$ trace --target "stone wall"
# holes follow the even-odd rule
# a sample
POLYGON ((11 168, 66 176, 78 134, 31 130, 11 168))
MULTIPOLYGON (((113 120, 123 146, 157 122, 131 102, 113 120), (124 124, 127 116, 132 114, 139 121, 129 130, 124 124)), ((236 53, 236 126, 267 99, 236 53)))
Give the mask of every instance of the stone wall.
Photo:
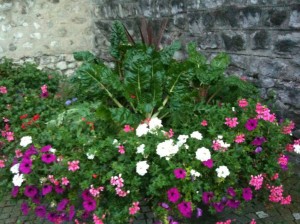
POLYGON ((265 99, 275 95, 276 105, 281 109, 277 111, 280 116, 292 118, 297 122, 300 136, 300 19, 300 0, 88 0, 0 0, 0 55, 12 58, 21 63, 25 61, 35 61, 41 68, 58 69, 70 75, 78 65, 72 57, 72 52, 82 50, 89 50, 104 58, 108 56, 110 28, 113 21, 120 19, 133 34, 138 34, 138 28, 139 18, 143 16, 152 20, 155 26, 158 26, 162 18, 168 18, 169 22, 163 40, 164 44, 176 39, 182 42, 183 50, 175 56, 179 58, 185 57, 184 47, 187 42, 194 41, 198 44, 199 50, 208 56, 212 56, 218 52, 225 51, 231 55, 232 62, 230 68, 230 74, 245 76, 261 88, 261 96, 265 99))
MULTIPOLYGON (((229 73, 247 77, 261 89, 261 97, 265 99, 275 95, 278 116, 291 118, 297 122, 298 128, 296 134, 300 137, 300 0, 172 0, 163 1, 157 0, 94 0, 95 41, 96 51, 99 55, 105 56, 109 45, 109 29, 113 20, 121 20, 132 33, 139 33, 137 24, 141 16, 152 19, 156 25, 163 18, 168 18, 169 22, 164 40, 165 44, 175 39, 180 39, 184 46, 188 41, 195 41, 198 45, 200 51, 209 56, 221 51, 225 51, 231 55, 232 62, 229 73)), ((179 56, 185 56, 183 51, 179 56)))
POLYGON ((91 10, 91 4, 86 4, 81 0, 71 0, 73 1, 59 0, 0 0, 0 57, 4 56, 12 58, 21 63, 24 61, 34 61, 38 63, 40 68, 57 69, 61 70, 65 73, 70 74, 77 65, 72 56, 72 52, 80 50, 93 50, 93 37, 91 10))

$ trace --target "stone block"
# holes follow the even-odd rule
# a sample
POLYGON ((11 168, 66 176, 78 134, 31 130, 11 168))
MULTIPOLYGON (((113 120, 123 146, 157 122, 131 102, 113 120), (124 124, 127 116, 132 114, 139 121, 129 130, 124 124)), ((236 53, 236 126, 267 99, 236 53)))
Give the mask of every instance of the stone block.
POLYGON ((257 214, 256 215, 261 219, 269 217, 269 215, 263 211, 259 211, 255 213, 257 214))
POLYGON ((250 35, 252 49, 254 50, 261 49, 269 49, 270 47, 270 39, 271 39, 269 34, 268 31, 264 30, 259 30, 261 31, 256 31, 250 35))
POLYGON ((251 56, 249 64, 250 68, 249 70, 250 74, 255 75, 253 74, 258 74, 264 77, 278 78, 282 76, 287 73, 288 69, 289 69, 287 64, 284 61, 280 60, 274 60, 266 58, 252 57, 251 56))
POLYGON ((242 9, 241 8, 241 13, 240 26, 243 28, 250 28, 257 27, 261 25, 261 17, 262 11, 259 6, 249 6, 242 9))
POLYGON ((237 32, 233 33, 235 32, 223 32, 221 35, 221 37, 224 43, 225 49, 229 51, 240 51, 245 50, 246 36, 244 33, 237 32))
POLYGON ((289 27, 294 28, 295 28, 299 29, 300 27, 300 6, 296 8, 291 12, 289 20, 289 27))
POLYGON ((220 41, 219 37, 217 33, 209 32, 203 32, 198 41, 201 49, 205 50, 208 49, 215 49, 220 48, 220 41))

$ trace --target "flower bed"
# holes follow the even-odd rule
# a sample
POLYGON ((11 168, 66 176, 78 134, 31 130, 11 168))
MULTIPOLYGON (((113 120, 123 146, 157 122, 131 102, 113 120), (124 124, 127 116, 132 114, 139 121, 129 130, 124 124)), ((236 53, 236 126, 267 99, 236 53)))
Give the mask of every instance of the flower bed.
MULTIPOLYGON (((123 223, 132 222, 141 211, 141 205, 147 204, 154 213, 158 223, 178 223, 181 219, 198 218, 200 222, 206 206, 211 213, 221 212, 226 208, 235 209, 242 208, 243 204, 256 198, 285 206, 291 203, 291 195, 286 194, 281 183, 282 176, 289 168, 287 152, 300 153, 300 140, 292 141, 290 135, 295 124, 290 121, 277 119, 275 114, 255 97, 246 99, 240 91, 251 85, 236 77, 225 77, 224 72, 229 64, 228 57, 222 53, 209 62, 197 52, 194 45, 188 46, 189 58, 181 63, 171 58, 177 48, 172 45, 161 50, 154 50, 151 46, 130 44, 121 38, 113 41, 113 56, 118 59, 115 68, 110 68, 91 54, 86 52, 75 53, 75 58, 84 62, 73 79, 60 85, 70 86, 70 91, 59 92, 59 85, 57 76, 50 77, 28 65, 20 69, 34 71, 38 82, 37 86, 30 85, 32 77, 21 72, 19 77, 5 76, 0 82, 0 98, 4 103, 0 106, 3 119, 0 129, 2 134, 0 154, 1 193, 10 188, 12 197, 22 201, 21 210, 25 216, 31 211, 37 216, 55 223, 69 221, 80 223, 90 219, 95 223, 123 223), (222 92, 224 83, 232 89, 225 97, 222 92), (27 85, 22 89, 15 87, 24 77, 27 85)), ((20 71, 13 68, 11 63, 1 68, 6 73, 20 71)), ((122 36, 122 29, 115 24, 115 31, 120 30, 122 36)))

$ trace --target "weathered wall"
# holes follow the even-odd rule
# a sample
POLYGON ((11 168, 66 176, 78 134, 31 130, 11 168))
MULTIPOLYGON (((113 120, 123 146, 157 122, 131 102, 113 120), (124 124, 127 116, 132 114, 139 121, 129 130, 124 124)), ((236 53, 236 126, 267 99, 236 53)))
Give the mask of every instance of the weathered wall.
MULTIPOLYGON (((300 0, 187 0, 183 1, 177 0, 128 0, 124 1, 118 0, 94 0, 95 5, 94 15, 97 53, 104 56, 109 44, 109 27, 113 20, 122 20, 132 32, 138 33, 137 18, 143 16, 159 21, 162 17, 170 19, 164 41, 167 42, 179 38, 183 44, 190 41, 195 41, 202 52, 209 56, 221 51, 226 51, 231 55, 232 61, 230 68, 230 73, 245 76, 261 88, 261 96, 266 99, 275 93, 276 105, 281 109, 277 112, 280 116, 292 118, 298 123, 298 128, 300 128, 300 0)), ((300 136, 300 129, 298 135, 300 136)))
MULTIPOLYGON (((167 43, 175 39, 180 39, 184 46, 188 41, 195 41, 202 52, 209 56, 221 51, 226 51, 231 55, 232 61, 229 73, 245 76, 261 88, 261 96, 265 98, 269 97, 274 93, 276 97, 276 104, 280 109, 278 115, 293 118, 297 123, 300 130, 300 8, 300 0, 71 0, 0 0, 0 56, 12 57, 21 62, 28 60, 37 62, 41 68, 59 69, 70 75, 77 66, 72 56, 72 52, 80 50, 91 50, 101 57, 107 58, 109 43, 110 26, 114 20, 121 20, 132 33, 139 33, 137 24, 141 16, 153 19, 157 25, 162 18, 169 18, 169 23, 163 41, 167 43)), ((184 57, 184 52, 179 52, 176 57, 184 57)))
POLYGON ((72 73, 74 67, 76 67, 72 54, 74 51, 83 50, 93 50, 93 36, 91 10, 91 4, 83 4, 87 1, 79 0, 12 0, 0 0, 0 57, 4 56, 21 61, 34 61, 40 64, 40 68, 45 67, 52 69, 60 69, 68 74, 72 73))

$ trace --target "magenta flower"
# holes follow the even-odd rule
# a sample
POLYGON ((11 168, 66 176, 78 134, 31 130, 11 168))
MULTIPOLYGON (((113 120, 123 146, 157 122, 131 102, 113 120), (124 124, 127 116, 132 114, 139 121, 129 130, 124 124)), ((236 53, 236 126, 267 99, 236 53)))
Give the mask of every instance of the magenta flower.
POLYGON ((58 194, 62 194, 64 192, 64 188, 63 187, 59 185, 55 185, 54 189, 55 187, 55 192, 58 194))
POLYGON ((202 200, 204 204, 208 204, 214 196, 213 192, 203 192, 202 196, 202 200))
POLYGON ((261 146, 265 141, 266 143, 266 138, 264 137, 257 137, 250 143, 255 146, 261 146))
POLYGON ((12 197, 16 197, 19 191, 19 187, 18 186, 14 186, 11 192, 12 197))
POLYGON ((96 201, 93 199, 90 198, 83 201, 83 206, 86 212, 91 212, 95 210, 96 208, 96 201))
POLYGON ((252 192, 251 188, 247 187, 249 188, 243 188, 242 195, 245 201, 249 201, 252 200, 252 192))
POLYGON ((255 150, 254 153, 257 154, 261 152, 262 152, 262 147, 258 146, 255 150))
POLYGON ((63 199, 58 203, 57 207, 57 211, 63 211, 66 207, 69 202, 69 200, 67 199, 63 199))
POLYGON ((83 191, 81 195, 84 200, 92 199, 93 198, 89 191, 89 189, 87 189, 83 191))
POLYGON ((224 208, 225 207, 223 203, 219 202, 215 203, 213 203, 213 207, 215 208, 216 212, 222 212, 224 208))
POLYGON ((240 201, 234 199, 230 199, 229 201, 228 199, 227 206, 231 208, 236 209, 239 207, 240 203, 240 201))
POLYGON ((230 187, 227 189, 227 194, 233 197, 237 196, 236 195, 236 193, 234 189, 235 188, 230 187))
POLYGON ((27 174, 31 173, 32 162, 31 160, 27 158, 23 158, 20 164, 19 168, 20 172, 25 173, 23 174, 27 174))
POLYGON ((178 209, 183 216, 189 218, 191 218, 192 214, 192 211, 191 202, 188 202, 184 201, 182 202, 177 205, 178 209))
POLYGON ((213 161, 214 160, 210 159, 201 163, 203 164, 203 165, 211 169, 213 166, 213 161))
POLYGON ((59 215, 53 212, 49 213, 48 213, 47 217, 48 221, 55 223, 58 219, 59 217, 59 215))
POLYGON ((26 202, 23 202, 21 205, 21 210, 24 216, 25 214, 25 216, 28 215, 30 208, 26 202))
POLYGON ((167 193, 168 197, 168 200, 171 202, 176 203, 181 196, 177 188, 175 187, 170 189, 169 189, 167 193))
POLYGON ((70 206, 69 211, 69 221, 73 220, 74 217, 76 212, 75 213, 75 208, 72 204, 72 206, 70 206))
POLYGON ((248 131, 252 131, 255 130, 258 124, 258 121, 255 119, 248 119, 247 123, 246 121, 245 127, 248 131))
POLYGON ((38 206, 40 203, 40 198, 39 194, 37 194, 32 198, 31 198, 33 203, 37 204, 38 206))
POLYGON ((186 171, 185 170, 181 168, 178 168, 174 170, 174 174, 177 179, 184 179, 186 176, 186 171))
POLYGON ((51 145, 47 145, 41 148, 41 152, 45 153, 48 152, 49 152, 49 150, 53 147, 51 145))
POLYGON ((28 159, 33 155, 38 154, 38 152, 34 146, 32 145, 25 151, 24 156, 25 157, 29 158, 28 159))
POLYGON ((26 186, 24 191, 24 195, 30 198, 33 198, 38 192, 38 190, 35 186, 31 185, 30 186, 26 186))
POLYGON ((41 159, 44 163, 48 164, 52 163, 56 161, 56 156, 54 154, 50 154, 46 153, 48 154, 43 154, 41 158, 41 159))
POLYGON ((50 185, 44 185, 42 188, 42 195, 46 195, 52 192, 53 187, 50 185))
POLYGON ((38 206, 35 208, 35 212, 36 216, 41 217, 39 218, 44 218, 46 215, 46 207, 44 206, 38 206))

